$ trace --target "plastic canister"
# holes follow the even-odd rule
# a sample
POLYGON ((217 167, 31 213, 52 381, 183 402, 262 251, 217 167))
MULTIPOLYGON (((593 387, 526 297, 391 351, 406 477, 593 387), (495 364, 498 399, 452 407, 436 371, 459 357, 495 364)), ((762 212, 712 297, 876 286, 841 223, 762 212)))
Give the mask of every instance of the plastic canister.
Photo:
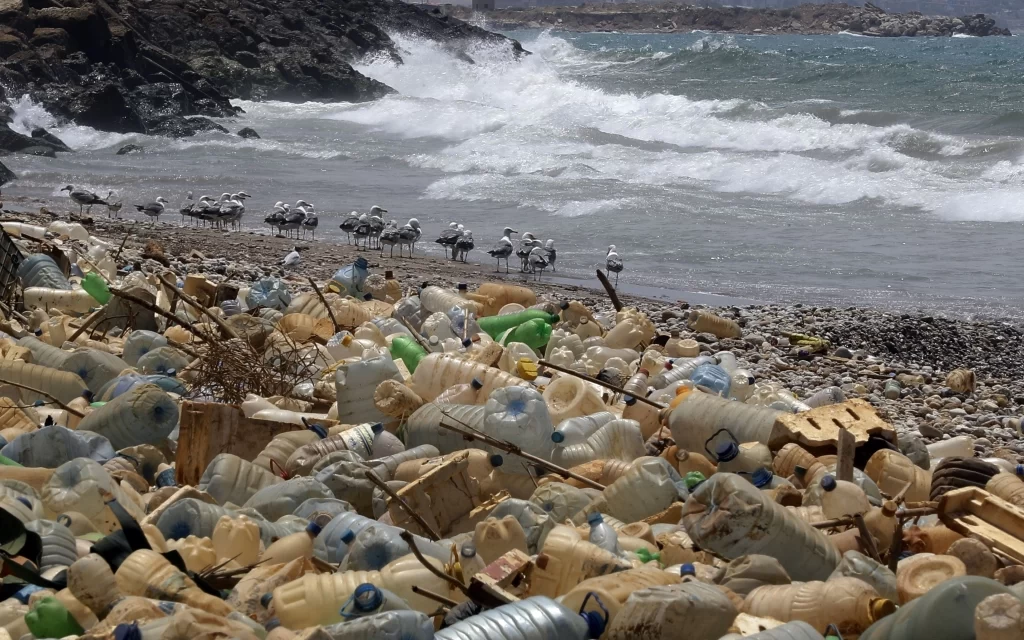
POLYGON ((156 551, 145 549, 135 551, 122 562, 115 574, 118 587, 125 594, 140 595, 156 599, 182 603, 224 617, 233 612, 233 608, 219 598, 205 593, 187 576, 156 551))
POLYGON ((478 640, 485 638, 492 640, 540 640, 544 639, 575 640, 597 639, 605 631, 608 615, 604 612, 582 612, 546 597, 531 597, 519 601, 481 612, 437 632, 433 638, 437 640, 478 640))
POLYGON ((211 460, 198 484, 198 489, 208 492, 220 505, 230 503, 241 506, 260 490, 266 487, 283 482, 282 478, 233 454, 221 453, 211 460))
POLYGON ((553 422, 557 424, 569 419, 604 412, 606 408, 601 395, 594 386, 575 376, 561 375, 552 381, 543 392, 543 396, 551 414, 553 422))
POLYGON ((567 468, 597 459, 617 459, 629 462, 646 454, 643 436, 638 423, 632 420, 611 420, 599 428, 582 442, 563 446, 565 436, 563 432, 555 431, 551 437, 555 444, 551 452, 551 462, 567 468))
POLYGON ((601 611, 601 604, 606 609, 610 624, 614 624, 620 609, 632 593, 649 587, 679 584, 680 575, 674 575, 654 567, 644 566, 607 575, 590 578, 579 583, 559 599, 562 604, 575 610, 601 611))
POLYGON ((689 450, 702 451, 707 441, 717 432, 723 429, 728 429, 737 441, 742 443, 753 442, 768 443, 776 418, 782 413, 772 409, 757 407, 699 392, 691 392, 669 413, 668 424, 677 446, 689 450))
MULTIPOLYGON (((46 366, 18 361, 2 361, 0 365, 0 382, 12 382, 20 384, 48 393, 62 402, 68 403, 81 396, 87 388, 83 380, 76 374, 63 371, 46 366)), ((17 388, 21 398, 28 405, 38 400, 45 401, 50 399, 22 388, 17 388)))
POLYGON ((483 385, 480 391, 480 397, 488 397, 497 388, 519 385, 528 385, 526 381, 494 367, 441 353, 435 353, 427 356, 421 360, 412 378, 412 388, 421 397, 428 402, 433 400, 449 387, 462 383, 469 383, 476 377, 483 385))
POLYGON ((880 596, 894 602, 899 602, 896 575, 885 566, 880 564, 871 558, 857 551, 848 551, 843 554, 843 559, 829 578, 830 581, 837 577, 848 577, 857 578, 872 586, 880 596))
POLYGON ((604 637, 608 640, 669 640, 680 637, 681 630, 685 630, 686 637, 690 640, 717 640, 727 632, 738 612, 732 601, 717 587, 694 581, 686 583, 651 587, 632 592, 612 621, 604 637))
POLYGON ((563 594, 586 579, 623 570, 630 566, 626 561, 584 540, 575 528, 557 524, 548 534, 544 541, 542 553, 538 556, 531 581, 529 595, 543 595, 554 597, 563 594))
POLYGON ((702 310, 692 310, 687 320, 687 325, 691 330, 702 333, 710 333, 714 335, 718 338, 739 338, 742 334, 742 330, 735 321, 718 316, 708 311, 702 310))
POLYGON ((106 352, 91 348, 79 348, 67 356, 60 368, 64 370, 79 375, 92 392, 97 392, 107 383, 129 367, 125 361, 118 357, 106 352))
POLYGON ((804 620, 823 633, 830 624, 835 624, 841 634, 855 635, 861 633, 876 621, 895 612, 897 606, 891 601, 880 597, 870 585, 856 578, 848 577, 835 577, 825 582, 815 581, 782 585, 763 586, 753 590, 744 600, 743 611, 757 616, 774 618, 783 621, 804 620))
POLYGON ((108 438, 115 449, 120 449, 141 444, 160 445, 178 425, 179 411, 177 404, 170 396, 156 385, 142 384, 135 387, 87 415, 77 427, 81 430, 91 431, 108 438))
POLYGON ((259 561, 261 539, 258 525, 246 516, 240 515, 236 517, 223 516, 218 520, 211 536, 214 549, 216 553, 218 562, 224 562, 230 559, 239 567, 248 566, 254 564, 259 561))
POLYGON ((988 597, 980 603, 975 610, 975 628, 976 640, 1017 640, 1024 636, 1024 604, 1017 597, 1007 594, 996 594, 988 597))
POLYGON ((1017 475, 1003 472, 1001 472, 989 479, 985 487, 986 491, 1019 507, 1024 507, 1024 482, 1017 475))
POLYGON ((821 496, 821 504, 824 515, 828 518, 840 518, 845 516, 860 515, 865 514, 872 508, 866 496, 859 486, 851 482, 837 480, 834 476, 825 475, 820 482, 820 486, 824 491, 821 496))
POLYGON ((477 523, 473 535, 473 542, 477 553, 485 563, 489 564, 511 550, 517 549, 526 553, 529 549, 524 529, 515 517, 511 515, 507 515, 502 518, 489 517, 481 522, 477 523))
POLYGON ((120 528, 118 521, 106 504, 105 494, 110 494, 134 518, 141 520, 145 515, 141 508, 125 494, 121 488, 96 461, 85 458, 76 458, 65 463, 56 469, 50 479, 42 489, 41 498, 49 511, 58 514, 67 511, 78 511, 87 516, 99 532, 110 533, 120 528))
POLYGON ((55 289, 70 290, 71 286, 58 265, 50 256, 43 254, 33 254, 24 259, 18 266, 18 276, 25 288, 40 287, 55 289))
POLYGON ((381 382, 388 379, 402 381, 401 375, 390 356, 378 355, 369 359, 340 365, 336 371, 337 418, 340 422, 352 424, 384 422, 388 418, 374 405, 374 391, 381 382))
POLYGON ((967 571, 966 567, 960 559, 949 555, 938 555, 922 553, 904 559, 899 562, 896 574, 900 604, 905 604, 924 595, 937 585, 952 578, 966 575, 967 571))
POLYGON ((931 482, 931 476, 930 472, 920 468, 901 453, 886 449, 875 452, 868 461, 864 469, 865 473, 875 482, 880 490, 890 496, 897 496, 909 482, 910 486, 905 495, 906 501, 929 501, 931 482))
MULTIPOLYGON (((322 627, 323 635, 332 640, 434 640, 434 628, 431 619, 421 612, 408 610, 388 611, 322 627)), ((267 636, 267 640, 278 640, 271 638, 273 632, 267 636)))

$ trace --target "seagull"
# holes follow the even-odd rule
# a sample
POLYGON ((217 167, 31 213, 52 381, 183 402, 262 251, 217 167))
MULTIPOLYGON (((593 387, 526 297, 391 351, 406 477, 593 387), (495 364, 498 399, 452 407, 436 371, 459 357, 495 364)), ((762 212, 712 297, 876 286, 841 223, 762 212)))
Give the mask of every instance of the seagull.
POLYGON ((375 242, 379 242, 379 236, 386 226, 382 217, 376 216, 369 216, 368 220, 369 228, 369 234, 368 241, 375 242))
POLYGON ((112 202, 110 200, 114 193, 111 189, 106 197, 107 203, 108 217, 118 217, 123 205, 122 201, 112 202))
POLYGON ((222 196, 219 212, 219 222, 226 222, 233 225, 239 222, 245 211, 244 200, 245 197, 243 193, 229 194, 227 200, 222 196))
POLYGON ((163 212, 168 201, 160 195, 155 201, 142 205, 135 205, 136 210, 155 220, 154 223, 158 221, 159 217, 163 212))
POLYGON ((553 239, 548 239, 545 243, 544 248, 547 261, 553 272, 557 271, 555 267, 557 257, 553 239))
POLYGON ((453 260, 457 260, 460 255, 464 264, 466 262, 468 252, 474 248, 475 246, 471 230, 465 229, 457 240, 453 249, 453 260))
POLYGON ((540 246, 535 246, 530 253, 527 261, 530 268, 531 272, 536 273, 539 281, 540 276, 544 269, 548 266, 548 262, 546 258, 546 252, 544 248, 540 246))
POLYGON ((318 218, 317 214, 313 209, 313 205, 309 205, 306 209, 306 217, 302 222, 303 236, 307 229, 311 231, 313 239, 315 239, 315 232, 318 225, 318 218))
POLYGON ((513 245, 510 236, 518 232, 508 227, 503 230, 503 237, 496 243, 492 249, 488 250, 488 254, 496 258, 498 267, 496 273, 500 267, 500 262, 503 258, 506 262, 506 273, 508 273, 509 266, 508 261, 513 252, 513 245))
POLYGON ((352 211, 350 215, 342 221, 342 222, 339 226, 340 229, 345 232, 350 244, 352 241, 352 236, 359 224, 360 218, 358 212, 352 211))
POLYGON ((409 246, 410 250, 410 257, 412 257, 416 240, 417 241, 421 235, 420 222, 415 218, 411 218, 408 223, 401 228, 399 232, 399 240, 400 256, 402 255, 401 246, 409 246))
POLYGON ((617 286, 618 278, 624 267, 623 262, 616 250, 616 245, 609 245, 606 257, 606 267, 609 272, 616 275, 615 285, 617 286))
MULTIPOLYGON (((449 248, 454 248, 455 245, 462 233, 459 229, 458 223, 452 222, 449 227, 441 232, 435 242, 443 246, 446 254, 447 259, 449 248)), ((454 249, 452 259, 455 259, 454 253, 454 249)))
POLYGON ((215 200, 212 196, 205 195, 200 198, 199 203, 194 207, 192 215, 194 218, 203 222, 204 228, 207 223, 215 221, 219 218, 220 212, 220 203, 215 200))
POLYGON ((368 242, 371 232, 369 220, 369 216, 366 214, 361 214, 358 219, 358 223, 356 227, 353 231, 353 235, 355 238, 355 243, 358 249, 360 238, 368 242))
POLYGON ((279 234, 280 230, 279 224, 283 221, 286 214, 288 212, 289 206, 280 201, 275 203, 273 212, 264 219, 264 222, 269 225, 272 231, 276 230, 279 234))
POLYGON ((529 271, 529 255, 535 246, 540 246, 539 241, 536 240, 532 233, 526 231, 523 235, 520 241, 519 246, 515 253, 521 259, 521 271, 525 272, 529 271))
POLYGON ((77 189, 72 185, 68 185, 60 190, 63 191, 68 191, 70 197, 74 203, 79 204, 81 216, 84 207, 88 207, 91 212, 91 206, 100 204, 104 205, 108 204, 94 193, 84 189, 77 189))
POLYGON ((296 237, 298 237, 298 230, 305 219, 306 215, 305 209, 298 207, 296 209, 292 209, 285 215, 284 219, 280 225, 280 229, 287 231, 296 230, 296 237))
POLYGON ((298 265, 301 259, 299 247, 295 246, 293 249, 279 264, 288 267, 293 267, 298 265))
POLYGON ((395 245, 400 243, 400 231, 395 220, 391 220, 388 224, 382 231, 378 239, 378 243, 380 246, 380 255, 383 256, 383 249, 385 245, 389 245, 391 248, 391 255, 393 258, 393 250, 395 245))
POLYGON ((185 200, 179 209, 179 212, 181 216, 179 226, 183 226, 186 215, 191 217, 193 209, 193 192, 188 190, 185 200))

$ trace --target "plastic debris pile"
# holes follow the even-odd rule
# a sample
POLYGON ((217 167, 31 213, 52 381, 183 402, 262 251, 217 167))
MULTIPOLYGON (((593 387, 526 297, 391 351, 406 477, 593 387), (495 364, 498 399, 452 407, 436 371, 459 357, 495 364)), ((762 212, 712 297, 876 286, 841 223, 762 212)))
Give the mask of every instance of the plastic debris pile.
MULTIPOLYGON (((639 308, 595 309, 501 282, 452 290, 427 284, 410 293, 360 259, 309 291, 295 291, 281 279, 265 278, 242 288, 210 283, 201 277, 116 269, 115 248, 78 225, 60 222, 52 229, 3 223, 27 250, 57 233, 62 253, 29 253, 19 266, 20 303, 6 308, 0 336, 0 638, 254 638, 502 640, 819 639, 823 638, 985 640, 1024 639, 1024 468, 1005 458, 977 458, 971 438, 958 437, 931 444, 899 432, 868 403, 831 386, 799 398, 775 381, 755 379, 741 353, 709 350, 702 336, 741 341, 744 329, 732 319, 693 309, 683 319, 689 331, 666 334, 639 308)), ((787 335, 805 358, 828 350, 819 338, 787 335)), ((961 393, 973 393, 973 373, 958 369, 948 379, 961 393)))

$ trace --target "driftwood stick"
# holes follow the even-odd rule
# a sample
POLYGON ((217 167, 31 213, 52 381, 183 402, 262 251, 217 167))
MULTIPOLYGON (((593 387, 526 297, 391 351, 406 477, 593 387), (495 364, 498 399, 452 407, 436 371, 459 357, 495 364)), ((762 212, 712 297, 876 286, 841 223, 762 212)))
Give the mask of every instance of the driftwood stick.
POLYGON ((432 540, 436 541, 441 539, 440 534, 434 530, 426 520, 380 478, 372 471, 367 471, 365 476, 374 484, 393 500, 397 502, 401 508, 409 514, 432 540))
POLYGON ((78 337, 101 318, 105 315, 105 308, 99 308, 82 321, 82 325, 67 339, 71 342, 74 342, 78 337))
POLYGON ((175 283, 171 282, 166 276, 161 276, 160 279, 162 283, 170 288, 183 300, 209 318, 218 326, 225 337, 233 339, 240 339, 240 337, 232 328, 227 325, 218 317, 197 301, 177 287, 175 283))
POLYGON ((623 307, 622 303, 619 300, 617 293, 605 274, 599 269, 596 272, 598 279, 607 293, 616 312, 620 311, 623 307))
POLYGON ((331 307, 328 303, 325 297, 312 277, 308 277, 308 281, 321 302, 325 307, 329 317, 333 325, 335 333, 339 332, 341 328, 335 316, 331 307))
POLYGON ((111 288, 110 293, 115 296, 136 304, 165 318, 169 321, 188 330, 195 335, 202 336, 205 342, 216 338, 211 338, 198 329, 195 325, 183 320, 148 301, 115 288, 111 288))

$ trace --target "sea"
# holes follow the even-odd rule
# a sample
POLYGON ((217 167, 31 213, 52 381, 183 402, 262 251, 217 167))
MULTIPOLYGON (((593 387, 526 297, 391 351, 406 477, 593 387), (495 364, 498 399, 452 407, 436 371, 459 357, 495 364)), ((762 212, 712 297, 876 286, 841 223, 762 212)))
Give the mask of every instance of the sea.
MULTIPOLYGON (((54 159, 14 156, 3 159, 21 178, 3 193, 59 200, 67 183, 116 196, 126 208, 164 195, 172 204, 161 222, 178 226, 185 193, 249 192, 244 229, 269 234, 263 219, 275 202, 311 201, 321 215, 317 238, 345 238, 337 224, 351 213, 379 205, 401 224, 418 218, 428 241, 454 221, 472 230, 477 247, 469 261, 493 264, 486 253, 506 225, 556 243, 558 271, 541 277, 593 286, 610 244, 624 260, 620 289, 674 300, 852 306, 1016 322, 1024 318, 1024 38, 871 38, 858 36, 574 33, 528 30, 510 32, 531 54, 516 60, 508 46, 472 46, 469 62, 439 44, 393 33, 405 64, 379 57, 358 62, 358 70, 395 88, 397 93, 369 103, 237 103, 246 114, 220 123, 230 130, 255 127, 261 140, 213 133, 179 140, 107 133, 59 123, 27 98, 14 98, 16 129, 47 126, 77 151, 54 159), (146 148, 140 155, 117 156, 114 151, 131 142, 146 148)), ((420 250, 441 256, 441 246, 421 241, 420 250)))

